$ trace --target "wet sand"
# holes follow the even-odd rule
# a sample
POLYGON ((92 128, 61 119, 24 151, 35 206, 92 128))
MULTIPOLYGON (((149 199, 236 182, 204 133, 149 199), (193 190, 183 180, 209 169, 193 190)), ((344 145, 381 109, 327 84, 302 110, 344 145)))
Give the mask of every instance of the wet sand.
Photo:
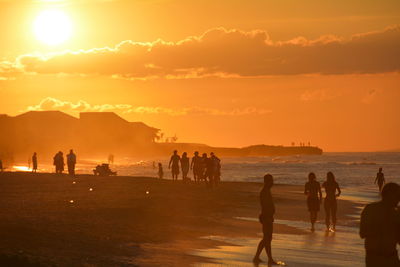
MULTIPOLYGON (((263 185, 256 183, 232 182, 223 182, 218 188, 211 190, 201 185, 139 177, 96 177, 89 175, 82 175, 72 178, 66 175, 19 173, 2 173, 0 177, 0 236, 0 265, 18 261, 31 264, 66 266, 185 266, 217 262, 213 256, 197 253, 199 250, 216 249, 220 246, 242 245, 231 241, 240 238, 253 240, 249 249, 259 237, 260 225, 256 220, 246 220, 237 218, 256 218, 259 213, 258 193, 263 185), (224 238, 204 238, 212 236, 224 238)), ((277 212, 274 232, 278 235, 293 236, 294 240, 309 235, 306 225, 299 227, 286 221, 308 222, 308 214, 301 186, 285 185, 275 185, 273 189, 277 212)), ((355 226, 354 216, 359 210, 354 202, 339 199, 338 225, 355 226)), ((323 210, 318 217, 323 220, 323 210)))
MULTIPOLYGON (((273 238, 272 247, 273 255, 276 260, 284 261, 288 266, 302 267, 347 266, 364 266, 364 254, 363 241, 358 237, 358 227, 338 226, 336 232, 328 232, 324 231, 325 226, 322 224, 317 224, 315 233, 308 232, 302 235, 298 235, 279 233, 275 233, 273 238)), ((250 261, 254 255, 255 249, 261 237, 261 232, 258 238, 237 238, 222 236, 209 236, 208 239, 223 241, 232 244, 203 249, 194 250, 193 255, 205 257, 212 259, 211 263, 197 263, 193 266, 200 267, 233 266, 240 267, 252 267, 255 265, 250 261)), ((278 220, 275 222, 306 230, 309 226, 308 223, 292 221, 278 220)), ((266 262, 267 259, 265 251, 261 258, 266 262)), ((267 266, 267 264, 260 264, 260 266, 267 266)))

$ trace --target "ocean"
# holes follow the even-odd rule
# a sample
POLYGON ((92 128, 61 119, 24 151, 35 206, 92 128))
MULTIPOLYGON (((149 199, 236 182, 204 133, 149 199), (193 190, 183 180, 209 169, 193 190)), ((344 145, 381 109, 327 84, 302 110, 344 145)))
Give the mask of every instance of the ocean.
MULTIPOLYGON (((373 185, 378 169, 382 167, 387 182, 392 181, 400 183, 400 153, 396 152, 384 153, 362 152, 364 153, 325 153, 322 155, 303 155, 271 157, 267 156, 263 157, 247 157, 221 158, 221 170, 222 174, 221 179, 224 181, 262 182, 262 178, 267 172, 274 176, 275 183, 280 184, 288 184, 303 185, 307 180, 308 172, 314 172, 317 176, 317 180, 322 181, 326 180, 326 172, 332 171, 340 185, 345 188, 369 188, 371 184, 373 185)), ((171 175, 168 169, 168 164, 169 158, 119 158, 116 154, 115 159, 115 164, 111 164, 111 169, 117 171, 118 175, 127 176, 140 176, 157 177, 158 169, 153 167, 153 162, 156 166, 160 161, 164 167, 164 179, 171 179, 171 175)), ((97 164, 106 163, 106 160, 92 159, 80 159, 78 154, 77 174, 92 173, 92 170, 97 164)), ((52 166, 41 163, 39 154, 39 171, 46 172, 50 172, 54 171, 52 166)), ((29 171, 29 164, 17 164, 12 170, 29 171)))

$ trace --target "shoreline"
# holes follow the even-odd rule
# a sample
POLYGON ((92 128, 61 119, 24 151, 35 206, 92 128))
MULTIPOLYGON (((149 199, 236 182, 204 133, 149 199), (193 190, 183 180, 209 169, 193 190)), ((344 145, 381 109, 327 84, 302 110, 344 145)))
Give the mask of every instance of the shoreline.
MULTIPOLYGON (((179 266, 211 261, 206 258, 190 255, 190 251, 215 247, 226 243, 202 238, 208 236, 247 237, 257 237, 261 227, 258 222, 238 220, 237 217, 246 217, 257 218, 260 209, 258 195, 263 184, 252 182, 222 182, 218 188, 211 190, 202 185, 192 184, 183 184, 182 181, 160 180, 156 178, 124 176, 108 177, 96 177, 92 175, 78 175, 75 179, 65 175, 40 173, 8 172, 0 174, 1 214, 3 219, 0 223, 3 238, 0 244, 0 255, 18 255, 33 262, 38 261, 44 265, 73 266, 92 265, 99 266, 179 266)), ((276 184, 272 189, 277 211, 275 216, 276 220, 308 221, 308 215, 302 186, 276 184)), ((356 202, 339 199, 338 225, 346 225, 352 222, 358 210, 356 202)), ((306 231, 282 224, 275 223, 274 233, 282 234, 305 235, 306 231)), ((319 221, 323 221, 323 210, 319 215, 319 221)))

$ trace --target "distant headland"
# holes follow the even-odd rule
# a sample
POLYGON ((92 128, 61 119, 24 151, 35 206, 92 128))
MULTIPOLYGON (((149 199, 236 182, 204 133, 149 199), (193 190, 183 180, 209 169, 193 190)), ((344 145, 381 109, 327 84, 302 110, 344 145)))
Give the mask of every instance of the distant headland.
POLYGON ((240 148, 213 147, 202 144, 167 142, 161 142, 160 129, 149 126, 142 122, 130 122, 111 112, 81 112, 78 118, 59 111, 30 111, 16 116, 0 115, 0 158, 24 158, 34 152, 44 155, 51 155, 60 150, 66 151, 72 148, 83 156, 93 157, 111 154, 130 156, 161 156, 170 155, 171 151, 175 149, 192 153, 198 151, 207 153, 214 152, 220 156, 233 157, 260 156, 303 155, 319 155, 323 153, 321 148, 310 146, 284 146, 256 145, 240 148))
POLYGON ((201 144, 181 143, 159 143, 160 150, 164 153, 170 153, 174 149, 181 151, 191 152, 198 151, 207 153, 214 152, 220 156, 227 157, 245 157, 268 156, 278 156, 301 155, 320 155, 324 152, 321 148, 310 146, 286 146, 258 145, 254 145, 240 148, 220 147, 213 147, 201 144))

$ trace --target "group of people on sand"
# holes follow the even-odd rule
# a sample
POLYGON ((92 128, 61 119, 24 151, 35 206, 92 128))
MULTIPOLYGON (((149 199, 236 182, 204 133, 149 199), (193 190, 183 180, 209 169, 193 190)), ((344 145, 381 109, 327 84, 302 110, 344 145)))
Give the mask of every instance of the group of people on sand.
MULTIPOLYGON (((366 261, 366 267, 377 267, 381 266, 400 267, 400 262, 397 251, 397 245, 400 244, 400 209, 398 205, 400 201, 400 185, 392 182, 383 186, 384 180, 379 187, 381 194, 381 201, 366 205, 361 214, 359 235, 363 239, 365 239, 366 261)), ((261 214, 259 216, 259 220, 262 225, 263 237, 259 243, 253 261, 256 265, 263 261, 260 258, 261 252, 265 249, 268 259, 268 266, 275 265, 284 265, 284 263, 273 259, 271 247, 275 207, 271 191, 273 184, 273 176, 267 173, 264 177, 264 185, 260 193, 261 214)), ((321 186, 325 188, 326 194, 324 205, 326 216, 325 222, 328 231, 335 230, 336 222, 337 198, 341 193, 339 185, 336 181, 332 172, 328 172, 326 181, 321 186), (332 217, 332 228, 330 228, 330 220, 332 217)), ((320 185, 317 181, 314 173, 310 173, 308 177, 309 181, 305 185, 305 189, 304 193, 307 195, 307 205, 310 212, 311 218, 312 231, 314 231, 314 226, 322 199, 322 193, 320 185)), ((382 168, 380 168, 376 178, 383 177, 382 168)))
MULTIPOLYGON (((62 174, 64 170, 64 166, 65 166, 63 153, 62 151, 58 151, 53 158, 53 165, 55 166, 55 170, 57 174, 62 174)), ((75 175, 76 155, 73 151, 72 148, 69 153, 66 157, 67 157, 67 161, 68 173, 69 175, 74 176, 75 175)))
MULTIPOLYGON (((53 158, 53 164, 55 167, 55 172, 58 174, 62 174, 64 170, 64 166, 65 166, 63 153, 64 152, 61 151, 57 152, 53 158)), ((67 153, 67 161, 68 171, 69 175, 73 176, 75 175, 76 155, 73 151, 72 148, 69 153, 68 155, 67 153)), ((38 169, 38 157, 37 152, 34 152, 31 158, 32 166, 32 173, 36 173, 38 169)), ((0 160, 0 171, 4 170, 3 169, 2 163, 0 160)))
MULTIPOLYGON (((190 159, 185 151, 181 156, 178 155, 178 151, 174 150, 169 162, 168 167, 171 171, 173 180, 177 180, 181 169, 182 173, 182 180, 185 181, 191 180, 188 177, 189 170, 193 170, 193 176, 194 182, 199 182, 204 181, 207 185, 212 186, 216 186, 220 182, 221 172, 221 160, 212 152, 210 153, 210 157, 208 157, 207 153, 203 153, 201 158, 198 151, 194 152, 194 156, 190 159)), ((162 165, 163 164, 159 163, 159 177, 162 178, 163 174, 162 165)))

